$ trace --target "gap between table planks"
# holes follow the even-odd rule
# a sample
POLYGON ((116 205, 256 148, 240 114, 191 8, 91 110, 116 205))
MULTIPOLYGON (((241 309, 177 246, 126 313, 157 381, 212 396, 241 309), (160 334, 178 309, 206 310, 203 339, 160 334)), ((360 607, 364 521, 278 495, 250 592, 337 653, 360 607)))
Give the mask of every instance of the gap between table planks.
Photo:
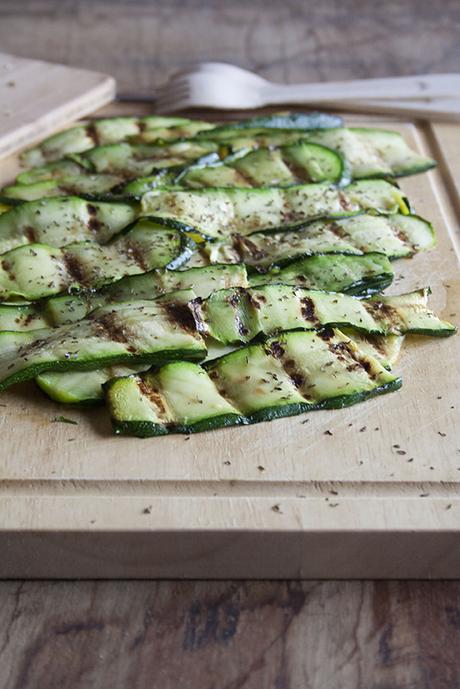
MULTIPOLYGON (((144 440, 112 437, 105 409, 81 411, 58 405, 44 398, 31 384, 16 387, 2 396, 0 483, 0 577, 84 577, 341 578, 460 577, 460 430, 457 423, 459 401, 460 339, 456 336, 447 339, 413 338, 406 342, 398 368, 403 377, 403 390, 342 410, 317 412, 258 425, 193 435, 144 440), (78 427, 51 421, 61 413, 79 421, 78 427)), ((429 284, 434 290, 429 302, 437 313, 454 322, 460 322, 458 263, 459 252, 457 187, 460 171, 460 126, 449 124, 424 125, 368 116, 349 116, 347 122, 397 129, 416 147, 441 161, 437 170, 400 181, 417 212, 433 222, 438 234, 438 246, 433 252, 395 263, 396 279, 391 291, 400 292, 429 284)), ((0 164, 1 183, 10 181, 18 169, 16 158, 9 158, 0 164)), ((140 107, 123 104, 106 107, 104 114, 133 112, 140 107)))

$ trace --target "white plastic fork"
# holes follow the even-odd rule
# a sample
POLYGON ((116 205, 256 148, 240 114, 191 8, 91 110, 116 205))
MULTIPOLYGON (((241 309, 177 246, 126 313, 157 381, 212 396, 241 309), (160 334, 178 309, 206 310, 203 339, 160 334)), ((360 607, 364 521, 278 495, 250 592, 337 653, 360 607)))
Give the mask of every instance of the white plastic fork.
POLYGON ((158 89, 155 100, 157 112, 167 112, 197 107, 225 109, 249 109, 278 104, 300 104, 305 105, 322 104, 352 110, 401 114, 452 119, 460 118, 460 74, 442 74, 308 84, 282 85, 271 82, 250 71, 226 63, 210 62, 198 64, 189 70, 183 70, 175 74, 167 84, 158 89))

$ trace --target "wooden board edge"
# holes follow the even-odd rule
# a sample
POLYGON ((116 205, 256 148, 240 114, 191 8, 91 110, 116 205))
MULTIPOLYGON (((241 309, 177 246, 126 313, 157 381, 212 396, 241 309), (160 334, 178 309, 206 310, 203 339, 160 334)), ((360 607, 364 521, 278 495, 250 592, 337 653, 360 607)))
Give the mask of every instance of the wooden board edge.
POLYGON ((430 148, 433 152, 436 159, 442 175, 446 182, 451 202, 457 215, 460 215, 460 152, 458 146, 460 123, 455 123, 432 122, 427 124, 426 131, 429 140, 430 148))
POLYGON ((116 95, 116 82, 114 78, 100 73, 100 81, 87 91, 83 98, 80 94, 72 101, 66 103, 60 107, 54 109, 51 113, 42 116, 32 122, 28 123, 17 129, 8 136, 3 136, 0 148, 0 159, 16 153, 29 146, 72 124, 79 119, 93 113, 96 110, 106 105, 114 100, 116 95), (37 121, 40 126, 40 133, 35 135, 33 133, 37 127, 37 121))
POLYGON ((460 497, 440 498, 422 494, 417 497, 397 498, 291 498, 287 499, 257 498, 250 501, 245 498, 161 498, 157 496, 130 496, 74 498, 67 496, 22 496, 0 499, 0 577, 43 578, 306 578, 460 578, 460 497), (15 515, 26 507, 31 521, 18 526, 11 509, 14 503, 15 515), (66 518, 63 522, 62 501, 67 505, 66 518))

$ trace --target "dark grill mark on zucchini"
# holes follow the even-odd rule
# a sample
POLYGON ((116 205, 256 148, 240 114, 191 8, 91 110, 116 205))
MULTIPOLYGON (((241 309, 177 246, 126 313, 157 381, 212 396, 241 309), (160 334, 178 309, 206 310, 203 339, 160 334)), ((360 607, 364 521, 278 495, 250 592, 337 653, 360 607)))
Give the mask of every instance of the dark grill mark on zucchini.
POLYGON ((304 373, 299 370, 296 363, 293 359, 289 359, 282 362, 285 371, 293 383, 296 388, 300 389, 305 384, 306 380, 304 373))
POLYGON ((124 254, 129 258, 133 258, 135 262, 141 269, 143 273, 147 272, 150 268, 149 264, 145 260, 144 250, 135 242, 127 242, 127 243, 124 249, 124 254))
POLYGON ((283 347, 279 341, 272 341, 269 345, 269 352, 274 358, 279 359, 284 355, 285 351, 284 347, 283 347))
POLYGON ((88 227, 90 230, 96 234, 102 229, 103 225, 100 220, 94 217, 91 217, 88 222, 88 227))
POLYGON ((34 243, 37 241, 36 236, 36 232, 33 226, 26 226, 24 229, 24 234, 30 243, 34 243))
POLYGON ((27 361, 28 357, 36 351, 42 348, 46 343, 46 339, 38 338, 34 342, 29 344, 25 344, 19 347, 17 353, 19 358, 21 358, 25 361, 27 361))
POLYGON ((337 222, 333 221, 327 225, 327 229, 328 229, 336 236, 341 239, 347 237, 347 233, 337 222))
MULTIPOLYGON (((110 312, 97 316, 93 321, 94 330, 96 335, 106 337, 111 340, 124 344, 128 344, 133 335, 126 326, 120 324, 118 321, 116 312, 110 312)), ((128 351, 132 352, 136 351, 135 347, 127 346, 128 351)), ((92 320, 90 314, 89 319, 92 320)))
POLYGON ((418 247, 412 242, 411 242, 407 234, 402 229, 397 227, 394 223, 391 223, 391 228, 398 239, 404 244, 408 245, 414 253, 418 247))
POLYGON ((3 259, 1 262, 1 266, 4 271, 8 274, 9 279, 13 281, 16 280, 16 276, 14 272, 12 271, 12 267, 10 263, 7 259, 3 259))
POLYGON ((237 316, 236 315, 237 328, 239 333, 243 338, 247 336, 249 332, 248 328, 242 323, 241 319, 237 316))
POLYGON ((88 228, 96 234, 103 226, 97 217, 97 208, 91 204, 87 204, 87 210, 90 217, 88 221, 88 228))
POLYGON ((267 301, 263 295, 259 295, 256 293, 251 293, 251 291, 248 295, 249 299, 249 303, 257 310, 261 310, 261 302, 267 301))
MULTIPOLYGON (((190 305, 182 304, 176 302, 164 303, 164 310, 172 324, 179 324, 181 328, 189 332, 194 332, 200 328, 196 328, 195 322, 190 305)), ((194 305, 197 299, 195 299, 190 303, 194 305)))
POLYGON ((141 395, 146 397, 155 405, 162 416, 166 416, 166 408, 162 397, 157 389, 147 384, 144 380, 140 378, 136 381, 141 395))
POLYGON ((322 339, 327 342, 328 341, 334 336, 334 332, 331 328, 325 327, 318 331, 318 336, 322 339))
POLYGON ((346 211, 350 211, 353 209, 352 205, 348 200, 346 196, 343 192, 339 191, 338 195, 339 203, 342 209, 346 211))
POLYGON ((385 318, 389 321, 395 326, 399 326, 401 322, 401 319, 396 309, 391 305, 382 301, 374 300, 369 300, 367 301, 363 301, 364 306, 370 315, 376 318, 385 318))
POLYGON ((361 358, 358 352, 354 350, 350 344, 346 342, 340 342, 338 343, 329 343, 328 346, 329 350, 340 360, 345 363, 347 360, 352 359, 351 363, 346 366, 347 370, 351 371, 357 368, 362 368, 368 374, 371 379, 375 379, 375 374, 372 369, 370 362, 361 358))
POLYGON ((204 301, 201 297, 197 297, 187 304, 194 321, 194 325, 197 331, 202 333, 206 331, 206 327, 204 322, 203 317, 202 305, 204 301))
POLYGON ((231 306, 236 309, 239 306, 240 302, 240 296, 239 292, 235 290, 233 294, 228 298, 228 301, 231 306))
POLYGON ((97 129, 94 122, 90 122, 90 123, 86 125, 85 131, 89 138, 93 141, 94 145, 95 146, 99 146, 100 143, 99 136, 97 129))
POLYGON ((302 316, 307 320, 311 322, 317 322, 317 319, 315 310, 315 306, 313 300, 309 297, 304 297, 300 299, 300 303, 302 304, 301 309, 302 316))
POLYGON ((251 241, 249 237, 244 237, 236 233, 233 238, 235 250, 239 253, 240 259, 244 256, 245 251, 249 252, 255 260, 261 260, 265 257, 266 253, 261 249, 259 249, 255 243, 251 241))
POLYGON ((293 184, 304 183, 310 181, 310 178, 308 174, 306 169, 302 168, 302 166, 297 164, 291 159, 283 158, 283 162, 294 177, 293 184))
POLYGON ((88 278, 85 274, 84 269, 82 264, 76 256, 71 253, 63 252, 63 258, 66 269, 69 274, 74 281, 85 287, 89 286, 88 278))
POLYGON ((246 186, 253 187, 258 186, 248 172, 239 168, 236 168, 235 171, 240 178, 248 185, 246 186))

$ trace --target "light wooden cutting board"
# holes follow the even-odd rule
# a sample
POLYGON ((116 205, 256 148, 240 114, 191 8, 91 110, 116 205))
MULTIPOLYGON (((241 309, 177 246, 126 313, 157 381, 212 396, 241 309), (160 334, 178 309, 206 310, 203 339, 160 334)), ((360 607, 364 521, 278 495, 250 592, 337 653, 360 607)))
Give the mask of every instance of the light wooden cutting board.
MULTIPOLYGON (((226 429, 188 437, 174 436, 144 440, 112 437, 105 409, 82 411, 65 408, 46 399, 31 384, 18 386, 1 396, 0 443, 0 577, 186 577, 219 578, 258 577, 329 578, 460 577, 460 335, 445 339, 408 337, 398 368, 403 378, 403 389, 344 410, 323 411, 243 428, 226 429), (65 413, 80 425, 53 423, 55 416, 65 413)), ((382 118, 355 116, 346 121, 398 129, 412 146, 440 160, 438 170, 400 181, 417 212, 433 221, 438 237, 438 249, 394 264, 397 275, 392 291, 399 292, 430 284, 433 290, 430 302, 436 313, 460 324, 459 235, 459 207, 456 186, 460 177, 460 127, 453 125, 420 126, 409 122, 390 123, 382 118)), ((15 157, 0 164, 1 182, 8 182, 18 169, 15 157)), ((120 106, 113 106, 109 114, 121 113, 120 106)))
POLYGON ((10 54, 0 53, 0 158, 49 135, 54 131, 112 101, 115 96, 115 81, 112 77, 95 72, 42 61, 16 57, 10 54))

